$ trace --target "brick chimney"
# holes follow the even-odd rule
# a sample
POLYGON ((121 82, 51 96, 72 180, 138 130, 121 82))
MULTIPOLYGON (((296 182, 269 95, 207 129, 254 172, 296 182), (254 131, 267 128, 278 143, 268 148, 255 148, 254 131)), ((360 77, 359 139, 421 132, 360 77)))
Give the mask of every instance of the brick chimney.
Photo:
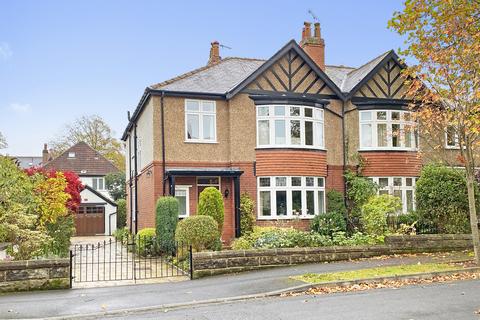
POLYGON ((219 49, 219 42, 217 41, 213 41, 211 44, 210 54, 208 64, 206 65, 210 65, 212 64, 220 61, 221 59, 219 49))
POLYGON ((47 146, 47 145, 45 142, 44 147, 42 153, 42 165, 46 164, 49 160, 50 159, 49 152, 47 146))
POLYGON ((304 50, 320 68, 320 69, 325 70, 325 45, 324 41, 321 37, 320 23, 314 23, 314 34, 312 37, 311 30, 311 22, 304 22, 304 26, 302 30, 302 40, 300 41, 300 45, 304 50))

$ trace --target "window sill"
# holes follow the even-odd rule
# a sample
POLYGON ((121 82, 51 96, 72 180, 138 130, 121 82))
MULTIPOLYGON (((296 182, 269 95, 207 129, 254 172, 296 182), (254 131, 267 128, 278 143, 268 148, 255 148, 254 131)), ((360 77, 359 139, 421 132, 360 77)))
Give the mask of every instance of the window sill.
POLYGON ((257 216, 257 220, 262 221, 271 221, 290 220, 310 220, 316 217, 318 215, 313 215, 311 216, 289 216, 281 217, 277 216, 273 217, 257 216))
POLYGON ((185 140, 184 143, 193 144, 218 144, 218 142, 216 141, 197 140, 185 140))
POLYGON ((358 151, 361 152, 369 151, 386 152, 417 152, 419 151, 418 148, 413 149, 409 148, 359 148, 358 151))
POLYGON ((445 149, 448 150, 460 150, 460 146, 445 146, 445 149))
POLYGON ((326 150, 328 149, 319 147, 299 146, 278 146, 272 145, 270 146, 258 146, 257 145, 256 150, 273 149, 291 149, 319 151, 328 151, 326 150))

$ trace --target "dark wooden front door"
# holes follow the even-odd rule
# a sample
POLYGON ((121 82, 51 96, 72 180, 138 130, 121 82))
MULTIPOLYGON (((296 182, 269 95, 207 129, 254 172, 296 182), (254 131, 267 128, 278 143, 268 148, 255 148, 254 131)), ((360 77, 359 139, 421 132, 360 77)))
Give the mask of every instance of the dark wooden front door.
POLYGON ((78 236, 85 236, 101 234, 105 234, 105 208, 102 206, 96 206, 80 205, 78 212, 75 216, 76 234, 78 236))

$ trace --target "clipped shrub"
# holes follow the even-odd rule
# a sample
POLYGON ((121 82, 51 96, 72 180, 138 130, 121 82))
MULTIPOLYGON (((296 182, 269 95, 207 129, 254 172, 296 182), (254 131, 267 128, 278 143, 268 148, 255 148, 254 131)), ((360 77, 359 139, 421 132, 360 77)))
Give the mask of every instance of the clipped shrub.
POLYGON ((385 234, 387 231, 387 215, 394 214, 401 209, 401 203, 400 198, 389 195, 384 194, 371 197, 369 201, 362 207, 361 221, 364 229, 367 234, 380 236, 385 234))
POLYGON ((335 190, 331 190, 326 193, 327 203, 326 212, 335 212, 339 213, 344 216, 346 215, 346 208, 344 199, 344 195, 340 192, 335 190))
POLYGON ((313 219, 312 219, 310 227, 311 231, 313 231, 325 236, 331 237, 333 233, 340 231, 346 231, 346 222, 344 217, 342 213, 334 211, 330 212, 323 214, 318 215, 313 219))
MULTIPOLYGON (((431 221, 440 233, 470 233, 468 200, 465 173, 460 170, 438 165, 427 165, 422 169, 420 177, 416 183, 416 205, 417 212, 424 220, 431 221)), ((476 191, 476 199, 480 200, 478 196, 478 188, 476 191)), ((477 211, 479 207, 477 201, 477 211)))
POLYGON ((126 213, 126 200, 124 199, 119 199, 116 201, 117 207, 117 216, 116 214, 117 220, 117 228, 124 228, 126 225, 127 220, 126 213))
POLYGON ((170 196, 159 198, 156 205, 156 232, 158 239, 159 249, 163 252, 174 252, 175 248, 175 231, 177 226, 179 213, 179 206, 178 199, 170 196))
POLYGON ((157 244, 156 237, 155 228, 144 228, 139 231, 136 236, 136 249, 138 254, 142 256, 151 256, 157 254, 157 244))
POLYGON ((222 231, 224 220, 224 210, 223 197, 220 191, 213 187, 207 187, 200 193, 198 205, 198 215, 204 215, 211 216, 217 223, 220 234, 222 233, 222 231))
POLYGON ((68 257, 71 243, 71 238, 75 232, 75 226, 73 214, 68 214, 67 216, 63 216, 58 218, 54 223, 46 222, 45 227, 47 234, 52 240, 47 244, 48 247, 46 251, 47 254, 52 254, 59 257, 68 257))
POLYGON ((241 194, 240 201, 240 219, 241 231, 241 235, 244 235, 253 231, 254 220, 254 216, 255 204, 249 194, 245 192, 245 193, 241 194))
POLYGON ((192 248, 196 251, 201 251, 214 245, 216 241, 220 238, 217 222, 210 216, 206 215, 198 215, 194 216, 188 217, 178 223, 175 234, 175 240, 181 245, 192 245, 192 248))

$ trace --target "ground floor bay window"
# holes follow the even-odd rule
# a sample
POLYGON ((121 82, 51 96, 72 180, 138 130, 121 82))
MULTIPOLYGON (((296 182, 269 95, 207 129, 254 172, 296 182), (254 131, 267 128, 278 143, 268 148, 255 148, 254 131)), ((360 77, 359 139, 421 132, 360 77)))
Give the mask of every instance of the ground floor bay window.
POLYGON ((402 213, 406 213, 415 210, 415 189, 416 177, 370 177, 379 187, 379 194, 389 194, 400 198, 402 205, 402 213))
POLYGON ((289 176, 276 176, 274 177, 259 177, 257 181, 258 191, 258 215, 259 219, 280 219, 303 218, 311 218, 325 211, 325 189, 323 177, 289 176))

